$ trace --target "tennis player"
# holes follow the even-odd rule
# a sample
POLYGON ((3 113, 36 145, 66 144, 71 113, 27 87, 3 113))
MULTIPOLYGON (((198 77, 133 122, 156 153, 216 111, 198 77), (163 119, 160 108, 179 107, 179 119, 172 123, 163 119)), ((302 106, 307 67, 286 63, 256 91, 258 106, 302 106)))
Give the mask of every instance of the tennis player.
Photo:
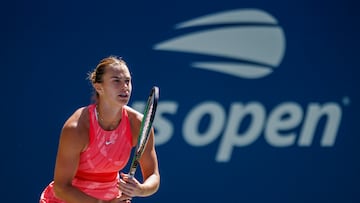
POLYGON ((160 179, 157 156, 154 145, 154 131, 152 130, 145 150, 140 160, 140 164, 143 180, 142 182, 123 173, 118 174, 126 165, 130 157, 132 148, 137 145, 137 138, 141 126, 142 114, 127 106, 132 90, 131 76, 126 62, 118 57, 110 56, 101 60, 94 70, 88 75, 94 89, 94 102, 78 109, 67 119, 61 131, 54 173, 54 178, 42 192, 39 203, 118 203, 131 202, 131 197, 145 197, 153 194, 159 189, 160 179))

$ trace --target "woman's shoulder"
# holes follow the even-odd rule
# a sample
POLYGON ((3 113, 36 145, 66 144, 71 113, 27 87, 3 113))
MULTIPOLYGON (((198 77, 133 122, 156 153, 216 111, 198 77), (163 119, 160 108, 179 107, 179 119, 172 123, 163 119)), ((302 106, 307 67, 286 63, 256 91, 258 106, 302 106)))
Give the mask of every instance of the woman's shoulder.
POLYGON ((129 106, 124 106, 124 107, 127 112, 128 116, 130 120, 136 120, 141 121, 141 120, 143 116, 143 114, 133 108, 129 106))
POLYGON ((77 148, 81 151, 86 148, 88 141, 89 117, 88 106, 77 108, 67 120, 64 125, 61 134, 61 138, 64 143, 67 143, 66 146, 71 146, 77 148))
POLYGON ((82 131, 88 129, 89 125, 89 112, 88 110, 89 106, 84 106, 76 109, 69 117, 65 123, 63 127, 63 129, 72 130, 82 131))
POLYGON ((128 115, 128 118, 131 126, 132 136, 132 145, 135 146, 137 142, 137 138, 139 133, 142 119, 143 115, 138 111, 134 109, 133 108, 128 106, 124 106, 125 109, 128 115))

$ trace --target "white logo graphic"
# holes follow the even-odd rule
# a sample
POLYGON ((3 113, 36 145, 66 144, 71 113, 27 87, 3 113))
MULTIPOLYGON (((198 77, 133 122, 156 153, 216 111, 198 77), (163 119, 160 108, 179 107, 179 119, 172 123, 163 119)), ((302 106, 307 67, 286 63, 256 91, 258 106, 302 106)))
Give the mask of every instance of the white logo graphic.
POLYGON ((269 14, 261 10, 253 9, 239 9, 212 14, 197 18, 178 24, 174 29, 193 28, 204 28, 199 31, 182 35, 155 45, 153 49, 157 50, 183 52, 218 57, 222 61, 217 60, 193 62, 191 66, 198 68, 214 71, 242 78, 251 79, 255 79, 267 76, 281 63, 285 50, 285 37, 282 28, 278 26, 277 20, 269 14))
MULTIPOLYGON (((234 155, 236 149, 253 145, 259 140, 266 142, 269 146, 280 148, 293 147, 309 147, 313 146, 330 147, 335 146, 338 131, 342 121, 343 107, 349 105, 349 98, 345 97, 342 104, 334 101, 321 102, 313 101, 306 104, 290 100, 280 101, 274 106, 265 105, 260 101, 254 100, 246 102, 240 101, 233 101, 226 106, 220 102, 208 100, 198 103, 187 109, 183 108, 179 110, 182 104, 178 101, 161 101, 158 105, 154 125, 156 132, 156 146, 167 144, 175 134, 176 126, 180 126, 180 134, 185 142, 192 147, 205 147, 219 140, 218 146, 214 156, 216 162, 229 162, 234 155), (209 118, 209 124, 200 131, 199 127, 204 118, 209 118)), ((182 52, 193 54, 194 59, 196 54, 205 59, 194 61, 190 64, 194 67, 247 79, 256 79, 264 77, 272 73, 281 62, 285 51, 285 38, 282 28, 277 25, 277 20, 264 11, 252 9, 240 9, 208 15, 178 24, 175 28, 180 29, 187 33, 169 40, 164 41, 154 46, 154 50, 182 52)), ((141 101, 134 101, 132 107, 140 111, 144 110, 145 102, 141 101)))
POLYGON ((105 144, 108 145, 113 144, 115 142, 112 140, 108 141, 106 141, 105 144))

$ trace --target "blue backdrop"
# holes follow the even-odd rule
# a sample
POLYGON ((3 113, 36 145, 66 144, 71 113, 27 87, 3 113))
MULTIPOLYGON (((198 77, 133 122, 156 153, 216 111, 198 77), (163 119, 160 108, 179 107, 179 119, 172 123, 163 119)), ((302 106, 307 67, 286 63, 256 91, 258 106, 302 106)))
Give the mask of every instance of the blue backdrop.
POLYGON ((360 17, 354 1, 287 1, 239 0, 207 1, 203 0, 187 1, 77 1, 26 1, 16 0, 2 3, 0 15, 1 29, 2 109, 2 181, 4 202, 37 202, 42 189, 52 180, 55 159, 60 131, 65 120, 75 109, 91 102, 91 87, 86 78, 88 72, 94 68, 100 59, 112 54, 122 56, 128 63, 132 73, 134 87, 130 105, 140 110, 152 85, 160 86, 160 102, 155 123, 157 147, 162 180, 159 192, 148 198, 136 198, 135 202, 294 202, 359 202, 359 140, 358 120, 359 110, 359 21, 360 17))

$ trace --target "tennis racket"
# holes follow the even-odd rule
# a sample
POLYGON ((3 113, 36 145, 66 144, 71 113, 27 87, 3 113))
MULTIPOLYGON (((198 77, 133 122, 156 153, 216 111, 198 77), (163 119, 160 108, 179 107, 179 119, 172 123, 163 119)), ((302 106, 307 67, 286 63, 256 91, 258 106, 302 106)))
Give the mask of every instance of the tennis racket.
POLYGON ((152 124, 154 120, 158 101, 159 95, 159 88, 155 85, 151 90, 147 101, 143 115, 141 126, 138 138, 138 142, 135 149, 132 161, 128 175, 131 177, 134 177, 137 167, 139 163, 139 160, 144 151, 147 142, 152 128, 152 124))

